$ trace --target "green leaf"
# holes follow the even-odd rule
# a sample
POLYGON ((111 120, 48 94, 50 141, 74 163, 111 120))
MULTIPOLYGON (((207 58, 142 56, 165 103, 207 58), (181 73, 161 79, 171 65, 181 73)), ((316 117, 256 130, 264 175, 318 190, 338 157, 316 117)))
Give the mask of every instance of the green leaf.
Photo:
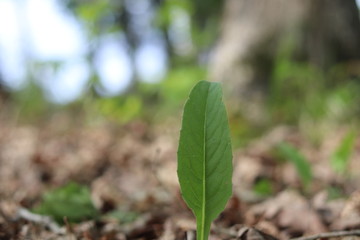
POLYGON ((87 187, 74 183, 70 183, 65 186, 55 189, 44 194, 42 203, 37 207, 33 209, 34 212, 45 215, 53 217, 58 223, 63 223, 63 218, 65 217, 71 222, 79 222, 83 220, 97 217, 99 213, 92 203, 89 189, 87 187))
POLYGON ((178 154, 178 174, 182 195, 186 203, 192 210, 195 215, 197 223, 197 240, 204 240, 208 238, 211 223, 219 214, 224 208, 228 200, 232 194, 232 158, 231 141, 229 131, 228 121, 225 107, 222 101, 222 91, 220 83, 212 83, 205 81, 200 81, 192 90, 188 100, 185 104, 179 143, 178 154))
POLYGON ((356 137, 357 136, 356 131, 350 131, 343 139, 338 147, 332 155, 331 158, 331 166, 335 171, 339 173, 343 173, 345 172, 355 143, 356 137))
POLYGON ((345 190, 339 187, 333 186, 329 186, 326 188, 328 196, 328 200, 333 200, 341 198, 344 198, 345 196, 344 191, 345 190))
POLYGON ((134 222, 139 216, 139 214, 135 212, 125 210, 121 209, 116 209, 112 211, 105 215, 105 217, 114 219, 118 220, 119 224, 120 222, 121 224, 134 222))
POLYGON ((273 192, 273 188, 271 183, 270 180, 266 179, 259 179, 261 180, 257 181, 253 187, 253 191, 260 196, 270 196, 273 192))
POLYGON ((311 167, 306 157, 293 146, 290 144, 286 143, 282 143, 278 145, 278 149, 281 156, 287 160, 291 161, 294 165, 299 175, 303 185, 307 188, 311 182, 313 177, 311 167))

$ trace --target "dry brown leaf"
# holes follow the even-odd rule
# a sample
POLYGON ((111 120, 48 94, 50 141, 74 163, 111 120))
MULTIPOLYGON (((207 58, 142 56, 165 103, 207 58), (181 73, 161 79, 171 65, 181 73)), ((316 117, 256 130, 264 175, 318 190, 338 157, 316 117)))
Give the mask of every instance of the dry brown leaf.
POLYGON ((346 202, 344 207, 340 215, 339 219, 338 219, 333 223, 332 228, 338 230, 353 229, 360 228, 360 191, 355 191, 346 202))
POLYGON ((329 225, 335 221, 339 219, 341 212, 343 209, 345 204, 345 200, 343 199, 328 200, 328 192, 324 190, 319 192, 313 197, 312 201, 312 205, 316 210, 324 223, 327 225, 329 225))
POLYGON ((243 240, 276 240, 278 239, 274 237, 255 228, 251 227, 242 227, 238 232, 238 239, 243 240))
POLYGON ((277 228, 286 229, 291 233, 299 234, 324 232, 326 228, 315 211, 303 196, 294 191, 289 190, 282 192, 275 197, 252 207, 247 213, 246 217, 247 221, 252 222, 253 224, 263 219, 273 222, 279 227, 277 228))

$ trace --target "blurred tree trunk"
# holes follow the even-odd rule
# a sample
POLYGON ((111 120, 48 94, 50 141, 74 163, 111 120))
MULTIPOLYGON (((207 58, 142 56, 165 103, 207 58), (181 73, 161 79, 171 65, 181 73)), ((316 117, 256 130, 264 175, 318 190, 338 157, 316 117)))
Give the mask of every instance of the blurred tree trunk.
POLYGON ((3 77, 1 71, 0 73, 0 101, 8 99, 10 96, 9 89, 5 86, 3 82, 4 82, 3 77))
POLYGON ((251 104, 263 100, 267 90, 275 57, 285 39, 291 38, 292 42, 292 51, 291 58, 296 61, 306 61, 322 70, 327 70, 337 63, 360 59, 360 27, 359 14, 355 0, 269 0, 227 0, 225 5, 222 23, 221 35, 210 64, 210 80, 225 82, 224 88, 234 96, 246 101, 245 106, 255 111, 251 104))
POLYGON ((3 107, 9 99, 10 98, 10 94, 9 92, 1 82, 1 78, 0 80, 0 109, 4 108, 3 107))

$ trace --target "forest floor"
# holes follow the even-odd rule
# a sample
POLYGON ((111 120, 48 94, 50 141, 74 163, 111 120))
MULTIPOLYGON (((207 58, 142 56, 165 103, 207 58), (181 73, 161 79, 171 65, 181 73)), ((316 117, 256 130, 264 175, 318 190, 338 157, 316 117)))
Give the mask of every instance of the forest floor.
MULTIPOLYGON (((138 239, 194 239, 196 226, 194 217, 181 198, 176 170, 177 166, 176 150, 179 128, 178 124, 165 124, 154 127, 141 122, 134 122, 122 127, 106 124, 94 126, 66 127, 69 120, 57 119, 40 127, 25 125, 15 125, 6 121, 0 122, 0 239, 83 239, 87 240, 138 239), (58 224, 51 219, 29 212, 32 208, 40 203, 43 194, 70 181, 89 186, 92 201, 102 217, 71 223, 64 218, 65 225, 58 224), (117 217, 112 217, 108 213, 117 209, 117 217)), ((329 163, 332 155, 341 142, 347 132, 341 129, 331 132, 318 144, 310 144, 297 130, 284 126, 278 126, 259 138, 252 141, 243 148, 234 149, 233 195, 226 208, 213 224, 210 239, 285 239, 335 231, 360 229, 360 139, 356 140, 348 164, 348 168, 344 174, 336 173, 329 163), (309 184, 305 186, 294 163, 282 160, 274 153, 277 145, 282 142, 288 142, 297 148, 310 163, 312 174, 309 184)))

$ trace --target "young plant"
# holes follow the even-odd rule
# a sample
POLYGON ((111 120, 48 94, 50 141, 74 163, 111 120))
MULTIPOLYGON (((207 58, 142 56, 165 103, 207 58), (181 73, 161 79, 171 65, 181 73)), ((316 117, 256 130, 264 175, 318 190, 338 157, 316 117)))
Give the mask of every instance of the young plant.
POLYGON ((285 142, 281 143, 277 146, 280 156, 289 161, 293 163, 296 169, 302 183, 305 189, 307 189, 310 185, 313 179, 313 175, 311 166, 308 160, 297 148, 290 144, 285 142))
POLYGON ((353 152, 354 147, 357 135, 357 131, 350 131, 343 139, 340 144, 336 149, 334 153, 332 154, 330 159, 331 159, 330 163, 332 168, 338 173, 343 174, 346 172, 351 155, 353 152))
POLYGON ((82 221, 86 219, 96 219, 100 214, 93 204, 91 199, 90 190, 85 186, 72 182, 71 182, 66 185, 50 191, 44 194, 41 204, 32 210, 36 213, 53 217, 58 223, 64 223, 64 217, 66 217, 68 221, 73 222, 78 222, 82 221))
POLYGON ((178 174, 182 195, 189 208, 192 210, 196 218, 197 228, 197 240, 207 240, 209 234, 211 222, 223 211, 228 200, 232 194, 232 152, 230 135, 227 116, 225 107, 222 101, 222 91, 220 83, 199 81, 192 90, 184 108, 178 151, 178 174))

